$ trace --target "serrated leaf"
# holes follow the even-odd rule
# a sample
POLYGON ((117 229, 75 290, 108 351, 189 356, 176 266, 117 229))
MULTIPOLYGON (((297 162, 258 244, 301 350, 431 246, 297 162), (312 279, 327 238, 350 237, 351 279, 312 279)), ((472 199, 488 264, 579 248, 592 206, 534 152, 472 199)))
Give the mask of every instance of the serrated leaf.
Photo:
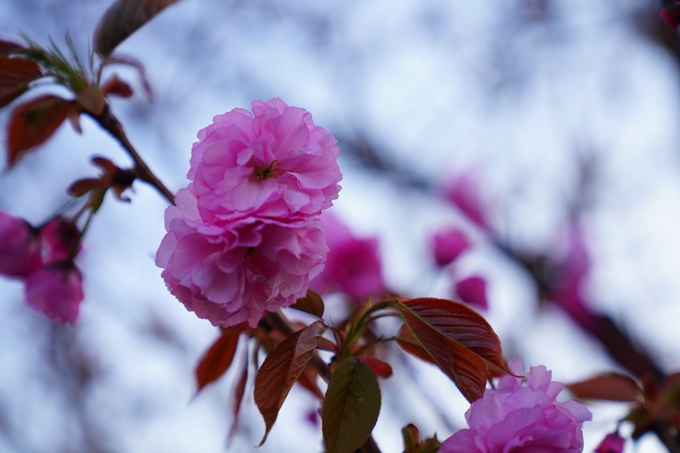
POLYGON ((25 152, 45 142, 56 130, 66 118, 71 107, 70 102, 58 97, 50 95, 46 95, 20 105, 12 111, 8 125, 7 160, 11 168, 25 152))
POLYGON ((431 298, 418 298, 402 302, 419 316, 425 322, 457 343, 465 347, 506 372, 510 373, 503 357, 500 340, 485 318, 465 304, 451 300, 431 298))
POLYGON ((297 299, 296 303, 290 306, 290 307, 313 315, 319 318, 323 318, 324 309, 325 309, 323 301, 320 295, 313 291, 308 289, 305 297, 297 299))
POLYGON ((232 363, 237 348, 240 335, 240 331, 224 329, 221 336, 217 339, 201 359, 195 371, 195 375, 197 380, 197 394, 206 385, 218 379, 228 370, 232 363))
POLYGON ((594 399, 625 402, 631 402, 636 401, 638 396, 643 392, 639 385, 630 377, 626 375, 618 373, 606 373, 578 383, 571 384, 566 386, 576 397, 584 399, 594 399))
POLYGON ((425 349, 420 346, 406 324, 403 324, 400 329, 397 336, 404 340, 397 340, 397 344, 406 352, 424 361, 437 365, 437 363, 429 354, 425 349))
POLYGON ((369 367, 352 356, 342 361, 332 375, 327 389, 322 410, 322 431, 327 453, 351 453, 360 448, 368 439, 377 421, 381 405, 381 398, 380 389, 375 375, 369 367))
POLYGON ((0 108, 8 104, 27 90, 30 82, 43 76, 41 69, 36 63, 30 60, 22 58, 0 58, 0 108))
POLYGON ((466 399, 471 403, 483 396, 488 375, 487 368, 482 358, 476 353, 440 332, 420 317, 404 304, 400 304, 397 306, 405 323, 423 348, 429 354, 439 367, 456 385, 466 399))
POLYGON ((276 346, 267 356, 260 368, 255 379, 254 400, 265 421, 266 429, 260 445, 264 443, 290 390, 313 356, 318 342, 326 328, 323 322, 318 321, 292 334, 276 346))
POLYGON ((108 57, 118 45, 168 6, 177 2, 179 0, 118 0, 110 6, 98 24, 94 36, 94 43, 95 51, 104 57, 108 57))

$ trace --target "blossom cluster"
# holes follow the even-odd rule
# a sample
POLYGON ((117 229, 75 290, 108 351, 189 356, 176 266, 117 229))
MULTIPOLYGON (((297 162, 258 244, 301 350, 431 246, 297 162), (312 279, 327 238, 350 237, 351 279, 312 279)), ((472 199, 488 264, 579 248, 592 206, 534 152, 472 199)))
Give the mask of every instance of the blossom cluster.
POLYGON ((41 228, 35 228, 22 219, 0 212, 0 274, 20 279, 25 282, 26 301, 29 306, 43 313, 56 321, 74 323, 78 315, 80 303, 83 299, 82 274, 72 261, 79 248, 78 240, 80 233, 74 222, 59 216, 54 218, 41 228))
POLYGON ((264 314, 292 304, 306 293, 310 281, 323 270, 327 249, 319 216, 338 196, 341 175, 337 162, 339 151, 334 137, 326 130, 314 124, 310 113, 301 108, 288 106, 278 98, 267 102, 253 101, 252 112, 238 108, 214 118, 213 123, 198 132, 198 141, 193 145, 188 176, 191 184, 177 193, 175 206, 168 207, 165 216, 166 234, 157 253, 156 264, 163 269, 162 275, 169 290, 191 311, 216 325, 231 326, 245 322, 254 327, 264 314))

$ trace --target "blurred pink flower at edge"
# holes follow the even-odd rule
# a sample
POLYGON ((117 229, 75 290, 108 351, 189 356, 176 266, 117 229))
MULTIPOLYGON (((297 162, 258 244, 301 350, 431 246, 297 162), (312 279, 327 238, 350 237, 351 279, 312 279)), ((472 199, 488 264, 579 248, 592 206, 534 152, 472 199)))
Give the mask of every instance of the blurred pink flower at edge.
POLYGON ((7 276, 14 277, 21 277, 25 278, 30 274, 42 266, 41 247, 38 232, 29 223, 22 219, 14 217, 0 211, 0 273, 7 276))
POLYGON ((378 240, 374 238, 357 238, 351 233, 350 229, 331 213, 325 212, 321 217, 327 244, 329 249, 324 270, 310 283, 311 288, 322 294, 337 292, 342 292, 361 302, 370 295, 379 296, 385 289, 381 265, 378 254, 378 240))
MULTIPOLYGON (((460 430, 444 441, 439 451, 441 453, 497 453, 501 452, 524 453, 549 452, 554 453, 580 453, 583 449, 582 423, 591 419, 592 415, 585 406, 575 401, 557 402, 556 398, 564 387, 561 383, 553 381, 551 373, 543 366, 531 367, 524 384, 522 379, 510 375, 500 376, 497 389, 487 389, 483 397, 473 403, 465 415, 469 428, 460 430)), ((518 376, 524 373, 521 360, 515 358, 509 365, 511 371, 518 376)))

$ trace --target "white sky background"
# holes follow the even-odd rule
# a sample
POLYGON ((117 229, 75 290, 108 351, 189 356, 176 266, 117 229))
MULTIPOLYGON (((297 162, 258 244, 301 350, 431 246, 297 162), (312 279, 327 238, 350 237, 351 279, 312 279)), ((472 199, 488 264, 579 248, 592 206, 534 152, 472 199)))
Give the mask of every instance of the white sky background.
MULTIPOLYGON (((137 93, 133 100, 112 101, 130 139, 158 175, 174 191, 184 186, 191 144, 215 114, 277 96, 312 112, 316 123, 341 136, 362 133, 396 163, 433 182, 462 171, 475 171, 497 227, 516 245, 538 252, 561 235, 578 174, 578 154, 595 157, 598 172, 592 206, 583 220, 595 260, 588 290, 595 305, 621 322, 670 370, 680 369, 679 279, 680 165, 678 158, 678 68, 666 53, 640 37, 631 25, 630 12, 644 1, 554 1, 547 22, 518 14, 531 0, 480 1, 394 0, 316 2, 311 0, 186 0, 168 9, 118 48, 143 62, 154 90, 154 103, 146 104, 134 73, 123 68, 115 72, 133 83, 137 93)), ((22 284, 0 279, 0 452, 84 451, 83 431, 71 401, 84 397, 79 410, 97 444, 106 452, 223 452, 230 421, 231 373, 187 404, 193 394, 193 367, 217 334, 217 330, 188 312, 167 292, 152 259, 164 233, 162 218, 165 203, 152 189, 136 183, 130 206, 108 199, 87 236, 79 264, 84 271, 86 296, 76 327, 57 328, 22 304, 22 284), (93 366, 93 383, 80 390, 70 377, 76 359, 46 362, 50 349, 71 343, 93 366)), ((342 157, 343 189, 335 209, 358 233, 379 235, 386 279, 392 288, 413 296, 449 296, 446 278, 431 274, 427 238, 437 226, 462 223, 454 209, 424 193, 401 188, 342 157)), ((506 352, 522 355, 526 365, 546 364, 558 381, 571 382, 614 367, 594 342, 584 338, 560 313, 550 310, 535 314, 536 296, 528 278, 491 248, 480 245, 455 270, 462 276, 478 272, 488 277, 491 309, 487 317, 504 341, 506 352)), ((85 117, 82 137, 66 126, 39 152, 24 159, 14 171, 0 175, 0 208, 39 224, 67 199, 64 189, 75 179, 96 174, 88 162, 91 155, 105 155, 123 167, 130 161, 117 144, 85 117)), ((417 391, 405 368, 383 383, 383 408, 375 436, 384 453, 401 451, 401 426, 414 421, 424 433, 447 437, 453 428, 437 417, 431 404, 438 405, 456 427, 461 427, 466 404, 442 374, 409 360, 422 384, 417 391)), ((49 34, 60 44, 67 27, 82 50, 109 1, 77 2, 6 0, 0 3, 0 36, 16 39, 21 32, 44 44, 49 34)), ((317 403, 295 388, 261 452, 321 451, 320 434, 302 420, 317 403)), ((251 401, 243 408, 242 430, 232 451, 255 451, 264 426, 251 401)), ((626 409, 619 406, 596 406, 595 421, 586 427, 586 451, 590 452, 626 409)), ((631 451, 662 452, 655 439, 646 437, 631 451)))

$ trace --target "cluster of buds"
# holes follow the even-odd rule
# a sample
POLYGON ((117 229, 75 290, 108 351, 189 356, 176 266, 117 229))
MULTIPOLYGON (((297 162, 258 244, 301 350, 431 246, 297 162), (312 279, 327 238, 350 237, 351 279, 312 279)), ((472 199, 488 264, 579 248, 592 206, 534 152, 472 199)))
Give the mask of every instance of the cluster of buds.
POLYGON ((81 233, 75 222, 58 215, 41 227, 34 227, 24 220, 0 212, 0 273, 24 281, 27 304, 56 321, 73 323, 78 316, 79 304, 83 300, 82 281, 82 274, 73 261, 80 249, 79 244, 81 233))

